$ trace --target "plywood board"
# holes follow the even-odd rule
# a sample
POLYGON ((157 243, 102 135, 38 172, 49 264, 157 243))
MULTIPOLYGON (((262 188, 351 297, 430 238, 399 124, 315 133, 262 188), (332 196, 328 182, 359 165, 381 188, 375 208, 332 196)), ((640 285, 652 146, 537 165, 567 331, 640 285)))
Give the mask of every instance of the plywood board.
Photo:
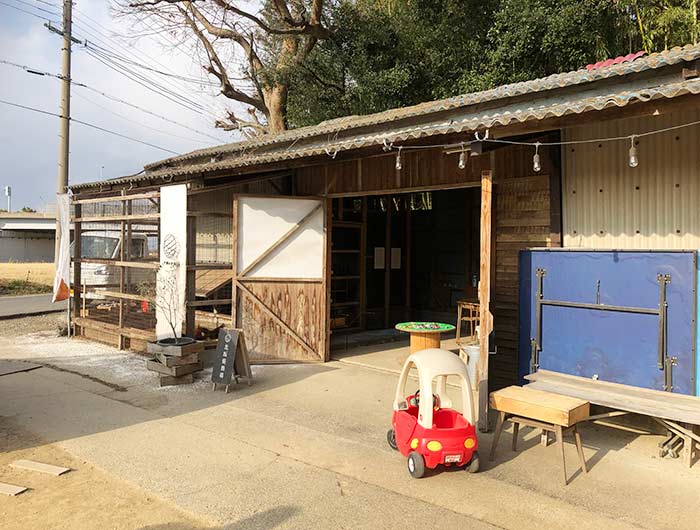
POLYGON ((21 469, 59 476, 70 471, 72 469, 63 467, 22 459, 13 462, 9 465, 14 468, 21 469))
POLYGON ((251 277, 296 278, 323 278, 324 215, 322 207, 307 219, 304 219, 320 205, 320 200, 313 199, 254 197, 240 197, 238 213, 237 270, 244 271, 277 242, 296 227, 303 220, 303 225, 276 248, 261 262, 256 265, 246 276, 251 277))
POLYGON ((572 397, 544 391, 536 390, 525 387, 512 386, 492 393, 490 401, 492 408, 502 412, 566 427, 570 426, 588 417, 590 413, 590 405, 588 401, 572 397))
POLYGON ((15 496, 21 494, 29 488, 14 485, 0 482, 0 494, 11 496, 15 496))

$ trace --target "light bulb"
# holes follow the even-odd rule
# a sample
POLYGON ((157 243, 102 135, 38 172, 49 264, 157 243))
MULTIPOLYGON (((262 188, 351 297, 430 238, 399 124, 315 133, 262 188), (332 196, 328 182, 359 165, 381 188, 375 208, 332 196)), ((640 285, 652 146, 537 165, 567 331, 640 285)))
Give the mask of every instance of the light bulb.
POLYGON ((402 168, 401 152, 401 148, 399 148, 396 158, 396 161, 395 166, 396 170, 401 170, 402 168))
POLYGON ((465 153, 464 146, 462 143, 462 150, 459 157, 458 166, 460 170, 461 170, 465 169, 466 165, 466 158, 465 153))
POLYGON ((541 169, 541 165, 540 156, 538 152, 539 145, 540 145, 538 141, 535 145, 535 153, 533 157, 533 170, 538 173, 541 169))
POLYGON ((629 151, 629 167, 633 168, 637 167, 639 162, 637 152, 637 150, 634 143, 634 137, 635 136, 631 137, 631 145, 629 151))

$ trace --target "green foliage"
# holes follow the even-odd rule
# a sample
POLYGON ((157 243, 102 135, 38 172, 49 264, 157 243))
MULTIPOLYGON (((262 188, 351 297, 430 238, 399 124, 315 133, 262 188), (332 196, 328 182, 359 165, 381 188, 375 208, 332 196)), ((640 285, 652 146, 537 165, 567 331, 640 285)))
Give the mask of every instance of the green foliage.
POLYGON ((18 211, 25 213, 36 213, 36 210, 31 208, 32 207, 24 206, 18 211))
POLYGON ((331 38, 319 43, 304 65, 292 74, 287 116, 290 127, 309 125, 342 116, 370 113, 484 89, 506 83, 527 80, 584 67, 588 63, 644 49, 650 52, 699 40, 697 0, 334 0, 326 16, 333 33, 331 38))

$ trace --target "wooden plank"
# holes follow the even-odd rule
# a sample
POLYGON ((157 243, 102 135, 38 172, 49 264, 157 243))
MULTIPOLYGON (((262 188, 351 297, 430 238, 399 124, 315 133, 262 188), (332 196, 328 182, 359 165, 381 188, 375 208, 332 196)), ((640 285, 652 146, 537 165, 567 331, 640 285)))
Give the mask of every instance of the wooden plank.
POLYGON ((155 353, 155 357, 159 360, 161 364, 167 367, 195 364, 195 363, 199 362, 199 352, 192 353, 182 356, 167 355, 167 354, 160 352, 155 353))
POLYGON ((362 197, 362 209, 361 214, 362 218, 360 232, 360 281, 359 304, 360 317, 359 320, 359 327, 364 330, 366 326, 366 313, 367 265, 366 259, 367 241, 367 218, 368 212, 367 197, 362 197))
POLYGON ((294 341, 298 343, 302 348, 315 357, 319 357, 319 352, 316 352, 311 346, 272 311, 254 294, 245 286, 239 281, 235 279, 235 283, 242 292, 246 295, 269 317, 278 325, 284 329, 294 341))
POLYGON ((161 217, 159 213, 153 213, 149 214, 135 214, 111 216, 97 216, 75 217, 72 222, 103 222, 107 223, 111 222, 128 221, 144 221, 157 220, 161 217))
POLYGON ((596 381, 585 378, 543 370, 525 377, 531 381, 529 387, 587 400, 594 404, 635 413, 677 421, 700 425, 700 398, 691 396, 635 387, 603 381, 596 381))
POLYGON ((139 199, 151 199, 160 197, 160 191, 133 194, 131 195, 126 195, 125 190, 122 190, 122 195, 84 199, 77 199, 73 200, 73 204, 90 204, 107 202, 128 201, 139 199))
POLYGON ((244 277, 262 262, 271 254, 296 233, 303 228, 306 223, 320 210, 323 208, 323 202, 322 201, 283 235, 268 248, 242 271, 240 272, 239 276, 244 277))
POLYGON ((11 484, 0 482, 0 494, 11 496, 15 496, 21 494, 29 489, 26 487, 18 486, 11 484))
POLYGON ((111 298, 124 299, 138 301, 144 301, 153 302, 153 298, 135 294, 127 293, 121 293, 116 291, 100 290, 94 292, 97 292, 101 295, 111 298))
POLYGON ((491 406, 499 411, 566 427, 571 426, 587 418, 590 413, 590 406, 588 401, 554 393, 532 389, 528 387, 511 386, 492 393, 490 397, 491 406))
POLYGON ((491 234, 492 189, 493 180, 491 171, 483 171, 481 181, 481 205, 480 228, 480 275, 479 290, 480 318, 480 355, 476 373, 475 387, 478 392, 478 428, 483 432, 488 431, 488 384, 489 336, 493 328, 493 318, 490 310, 491 258, 492 241, 491 234))
POLYGON ((202 300, 190 301, 186 302, 187 307, 200 307, 220 305, 228 305, 233 303, 233 299, 213 299, 209 300, 202 300))
POLYGON ((113 260, 109 259, 87 258, 82 258, 78 260, 74 260, 75 263, 88 263, 109 265, 117 267, 135 268, 146 269, 150 269, 157 270, 161 265, 157 262, 146 262, 113 260))
POLYGON ((146 363, 146 368, 151 371, 173 376, 178 377, 198 371, 202 370, 203 366, 201 361, 189 364, 182 364, 167 366, 157 361, 147 360, 146 363))
POLYGON ((186 266, 188 271, 198 271, 221 270, 230 270, 233 264, 230 263, 199 263, 195 264, 186 266))
POLYGON ((246 277, 241 277, 237 278, 241 281, 250 282, 284 283, 323 283, 323 278, 303 278, 281 277, 272 278, 270 277, 252 277, 248 276, 246 277))
MULTIPOLYGON (((239 220, 239 205, 238 196, 234 194, 232 209, 233 214, 232 223, 232 278, 236 278, 238 275, 238 242, 239 220)), ((233 326, 237 328, 239 327, 238 316, 239 318, 238 303, 238 288, 235 282, 232 279, 232 308, 231 306, 232 322, 233 326)))
POLYGON ((118 325, 96 321, 83 317, 74 317, 74 322, 81 327, 88 327, 92 329, 98 330, 117 335, 122 334, 130 338, 135 338, 147 341, 155 340, 155 330, 146 331, 133 328, 124 327, 120 329, 118 325))
POLYGON ((14 461, 10 465, 10 467, 53 475, 54 476, 59 476, 68 472, 72 469, 63 467, 22 459, 14 461))
POLYGON ((190 384, 194 382, 194 378, 193 373, 189 373, 179 377, 168 375, 159 375, 159 384, 161 387, 185 384, 190 384))
POLYGON ((387 208, 385 220, 385 227, 384 280, 384 327, 389 328, 390 324, 391 280, 391 270, 390 265, 391 257, 391 242, 393 203, 393 196, 387 196, 387 208))
MULTIPOLYGON (((332 259, 332 199, 325 199, 323 203, 325 208, 324 215, 323 241, 324 245, 322 272, 323 270, 323 296, 322 309, 324 329, 322 336, 323 341, 321 351, 324 361, 330 361, 330 345, 331 327, 330 320, 332 259)), ((344 200, 340 199, 341 205, 344 200)))

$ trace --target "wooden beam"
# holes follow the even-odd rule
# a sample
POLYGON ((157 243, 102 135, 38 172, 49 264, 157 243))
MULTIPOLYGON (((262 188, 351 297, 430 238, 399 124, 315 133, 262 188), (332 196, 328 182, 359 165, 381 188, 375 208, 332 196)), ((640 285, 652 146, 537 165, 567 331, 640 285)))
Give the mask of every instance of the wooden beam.
POLYGON ((126 327, 120 328, 116 325, 97 321, 82 317, 76 317, 74 320, 80 327, 93 329, 112 334, 116 336, 121 334, 127 337, 147 341, 151 341, 155 340, 155 330, 151 331, 139 330, 140 329, 126 327))
POLYGON ((493 328, 493 319, 490 308, 491 260, 492 243, 491 239, 492 219, 492 192, 493 180, 491 170, 482 171, 481 182, 481 209, 480 232, 480 272, 479 293, 480 315, 480 355, 476 373, 476 382, 475 387, 478 392, 478 428, 483 432, 488 431, 488 376, 489 336, 493 328))
POLYGON ((161 265, 157 262, 144 262, 113 260, 109 259, 87 258, 82 258, 78 260, 74 260, 75 263, 89 263, 109 265, 117 267, 148 269, 158 269, 161 265))
POLYGON ((242 278, 263 261, 286 241, 302 228, 308 220, 310 220, 316 212, 323 208, 323 203, 321 202, 315 207, 271 246, 267 249, 242 271, 238 274, 242 278))
POLYGON ((331 330, 330 321, 331 317, 330 313, 331 301, 332 251, 332 199, 325 199, 324 226, 323 230, 324 236, 323 271, 323 277, 322 281, 323 285, 323 320, 325 328, 323 335, 323 342, 321 350, 324 361, 330 361, 330 344, 331 330))
MULTIPOLYGON (((186 219, 186 271, 185 300, 194 302, 196 297, 196 271, 191 268, 196 265, 196 256, 197 218, 193 216, 188 215, 186 219)), ((185 310, 185 335, 194 339, 195 331, 195 316, 194 309, 191 305, 187 304, 185 310)))
POLYGON ((212 299, 210 300, 195 300, 186 302, 187 307, 193 307, 191 308, 197 307, 219 305, 226 305, 234 303, 232 299, 212 299))
POLYGON ((139 199, 152 199, 160 197, 160 192, 151 192, 128 195, 124 192, 127 190, 122 190, 122 194, 118 196, 113 196, 73 200, 73 204, 86 204, 121 201, 129 201, 139 199))
POLYGON ((188 271, 211 270, 227 270, 232 267, 232 263, 198 263, 194 265, 188 265, 187 268, 188 271))
POLYGON ((306 343, 306 341, 302 338, 290 327, 265 305, 261 300, 239 281, 235 279, 235 283, 242 292, 246 295, 269 317, 282 328, 306 351, 316 357, 318 357, 319 353, 306 343))
MULTIPOLYGON (((155 302, 152 298, 145 296, 130 293, 114 291, 104 290, 95 291, 96 294, 102 295, 109 298, 116 298, 122 300, 129 300, 140 301, 155 302)), ((120 321, 119 327, 123 326, 123 321, 120 321)))
MULTIPOLYGON (((82 279, 81 275, 82 271, 81 261, 82 247, 82 227, 80 222, 74 222, 74 251, 73 255, 79 257, 73 261, 73 285, 74 289, 73 298, 74 331, 74 334, 79 334, 79 330, 75 318, 80 316, 81 306, 81 285, 82 279)), ((80 204, 74 204, 74 211, 76 216, 80 218, 82 207, 80 204)))
POLYGON ((359 305, 360 316, 359 321, 359 326, 363 331, 366 327, 366 284, 367 263, 366 259, 367 241, 367 218, 368 212, 367 197, 362 197, 362 216, 360 242, 360 282, 359 305))
POLYGON ((393 196, 389 195, 387 198, 387 208, 385 222, 385 251, 384 256, 385 260, 384 269, 384 327, 389 328, 390 310, 391 286, 391 270, 390 266, 391 244, 391 229, 393 205, 393 196))
POLYGON ((238 280, 252 283, 256 282, 277 283, 323 283, 323 278, 309 278, 277 277, 273 278, 269 277, 255 277, 247 276, 245 277, 238 277, 238 280))
POLYGON ((75 217, 72 222, 113 222, 115 223, 121 221, 146 221, 157 220, 161 217, 159 213, 151 214, 135 214, 111 216, 101 216, 75 217))
MULTIPOLYGON (((238 242, 239 220, 239 203, 238 196, 234 196, 233 200, 232 211, 233 218, 232 219, 232 278, 236 278, 238 275, 238 242)), ((232 304, 231 311, 232 323, 234 328, 239 328, 238 318, 239 314, 238 309, 238 298, 237 293, 238 289, 236 282, 232 282, 232 304)))

